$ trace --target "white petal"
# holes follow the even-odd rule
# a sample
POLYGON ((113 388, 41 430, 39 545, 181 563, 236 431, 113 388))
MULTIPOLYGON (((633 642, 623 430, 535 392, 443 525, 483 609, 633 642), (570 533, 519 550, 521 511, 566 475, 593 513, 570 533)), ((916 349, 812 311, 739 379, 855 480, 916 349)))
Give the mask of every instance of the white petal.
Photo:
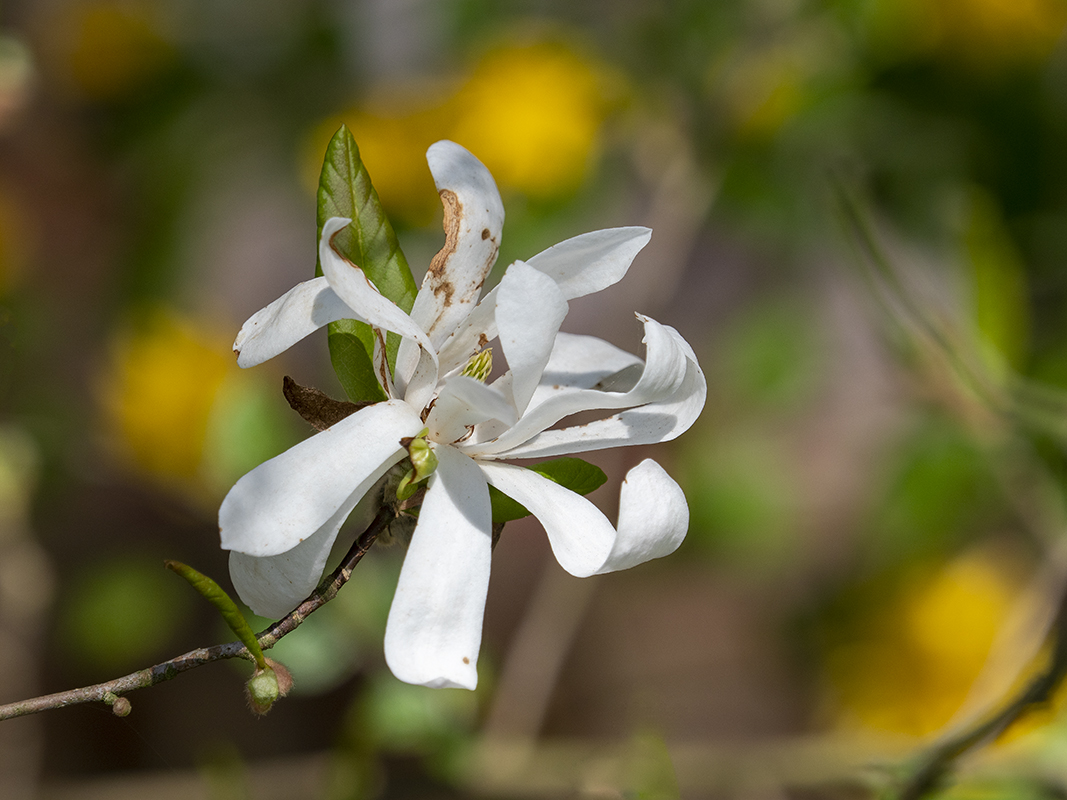
POLYGON ((526 507, 544 526, 554 554, 564 570, 579 577, 625 569, 672 552, 681 544, 688 527, 689 513, 684 495, 679 487, 655 461, 646 460, 629 471, 621 487, 619 522, 617 531, 589 500, 529 470, 511 465, 479 462, 485 476, 492 485, 526 507))
POLYGON ((560 392, 596 388, 602 390, 619 391, 612 386, 600 385, 602 381, 620 374, 634 376, 634 385, 643 370, 643 360, 597 337, 562 333, 557 334, 550 358, 542 374, 539 385, 530 402, 530 407, 535 407, 552 395, 560 392))
POLYGON ((467 315, 478 299, 483 284, 496 259, 504 218, 504 209, 494 180, 482 163, 461 146, 449 141, 440 141, 431 146, 427 153, 427 160, 444 205, 446 241, 444 249, 435 256, 426 275, 411 315, 426 330, 435 346, 439 347, 467 315))
MULTIPOLYGON (((581 298, 617 283, 626 273, 638 252, 653 237, 650 228, 626 227, 592 231, 555 244, 525 262, 554 279, 566 300, 581 298)), ((471 313, 448 338, 440 348, 442 373, 448 372, 462 364, 497 336, 495 313, 497 294, 495 288, 486 294, 471 313)))
POLYGON ((241 478, 224 499, 219 512, 222 547, 254 556, 273 556, 290 550, 319 530, 355 494, 356 501, 393 465, 406 455, 399 442, 401 438, 415 435, 424 427, 420 417, 402 401, 386 401, 363 409, 257 467, 241 478))
MULTIPOLYGON (((484 165, 464 148, 450 141, 440 141, 431 146, 427 153, 427 160, 444 205, 445 246, 433 258, 412 308, 411 316, 427 333, 435 349, 439 350, 443 343, 466 318, 476 303, 485 280, 497 257, 504 218, 504 209, 493 178, 484 165)), ((402 343, 398 353, 396 373, 398 388, 403 389, 411 378, 416 366, 415 353, 410 344, 402 343)))
POLYGON ((616 283, 625 275, 637 253, 650 241, 652 230, 642 227, 623 227, 589 232, 561 242, 527 260, 529 265, 552 277, 568 300, 597 292, 616 283))
POLYGON ((473 426, 491 419, 501 420, 507 425, 514 424, 517 415, 513 406, 499 390, 466 376, 456 375, 447 379, 437 397, 432 410, 426 420, 431 441, 451 443, 466 435, 468 426, 473 426))
MULTIPOLYGON (((551 247, 529 259, 526 263, 556 280, 565 299, 569 300, 599 291, 623 278, 635 256, 651 238, 651 230, 641 227, 626 227, 591 232, 574 237, 551 247)), ((498 295, 496 287, 484 296, 476 307, 439 349, 442 375, 462 364, 483 346, 494 339, 498 333, 494 316, 498 295)))
POLYGON ((429 400, 438 377, 437 354, 425 332, 412 318, 377 290, 359 267, 345 260, 334 251, 330 243, 333 236, 351 221, 343 218, 330 218, 324 225, 319 249, 320 263, 331 287, 354 312, 351 316, 369 322, 372 326, 400 334, 409 344, 410 354, 417 366, 418 390, 404 394, 405 384, 390 391, 387 384, 382 385, 391 395, 394 391, 407 399, 412 406, 421 409, 429 400))
POLYGON ((666 399, 645 404, 606 418, 581 425, 545 431, 512 448, 488 457, 499 458, 522 458, 547 457, 621 446, 649 444, 671 440, 690 428, 699 416, 705 403, 707 391, 706 380, 689 345, 671 328, 665 328, 687 354, 688 362, 685 378, 675 392, 666 399))
POLYGON ((553 395, 537 406, 529 409, 513 427, 491 442, 463 446, 468 455, 511 457, 518 447, 563 418, 583 411, 626 408, 654 402, 668 401, 685 388, 690 362, 695 363, 691 349, 673 330, 649 318, 639 316, 644 322, 647 359, 642 375, 635 386, 627 392, 613 392, 590 389, 553 395))
POLYGON ((436 449, 439 464, 427 491, 390 610, 385 637, 385 658, 393 674, 402 681, 426 686, 475 688, 477 681, 476 667, 490 572, 491 544, 491 515, 488 491, 484 477, 474 462, 447 445, 436 449))
POLYGON ((568 310, 567 303, 555 282, 548 276, 519 261, 509 267, 498 288, 496 315, 500 341, 512 378, 512 393, 515 409, 520 415, 525 411, 550 357, 556 336, 568 310))
POLYGON ((229 566, 232 582, 242 600, 258 615, 279 619, 294 609, 312 593, 321 578, 332 548, 342 547, 348 549, 357 536, 369 526, 377 512, 379 498, 356 491, 318 531, 290 550, 275 556, 257 557, 234 551, 230 553, 229 566), (338 545, 338 533, 347 518, 349 522, 349 530, 338 545))
POLYGON ((317 329, 335 320, 358 317, 330 287, 324 276, 301 283, 255 314, 244 323, 234 343, 239 365, 243 368, 254 366, 276 356, 317 329))
POLYGON ((382 328, 412 339, 424 347, 433 350, 423 330, 406 313, 378 291, 366 276, 362 269, 341 257, 331 246, 332 237, 352 221, 347 219, 334 217, 327 220, 323 227, 319 250, 320 262, 325 276, 333 290, 355 314, 356 318, 369 322, 372 326, 382 328))
POLYGON ((287 551, 274 556, 262 557, 251 556, 234 550, 230 554, 229 567, 232 582, 242 601, 257 615, 278 619, 290 612, 313 591, 321 577, 328 557, 342 523, 360 498, 354 492, 352 497, 341 506, 331 519, 312 535, 287 551))

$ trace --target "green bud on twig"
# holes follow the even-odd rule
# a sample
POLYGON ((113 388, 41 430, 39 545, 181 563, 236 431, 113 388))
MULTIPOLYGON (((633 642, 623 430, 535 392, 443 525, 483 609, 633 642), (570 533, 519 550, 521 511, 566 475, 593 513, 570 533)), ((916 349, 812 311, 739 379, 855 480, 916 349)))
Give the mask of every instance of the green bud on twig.
POLYGON ((103 696, 103 701, 112 707, 112 711, 115 716, 122 717, 128 716, 132 710, 132 705, 128 699, 112 692, 108 692, 103 696))
POLYGON ((408 499, 418 491, 418 484, 428 478, 436 469, 438 465, 438 460, 426 438, 429 428, 425 428, 415 437, 401 439, 401 445, 407 448, 412 466, 401 480, 397 488, 397 499, 401 501, 408 499))
POLYGON ((285 666, 271 659, 266 659, 267 666, 262 669, 257 668, 245 686, 245 693, 251 710, 258 715, 265 715, 270 709, 276 700, 287 695, 292 688, 293 682, 291 674, 285 666))

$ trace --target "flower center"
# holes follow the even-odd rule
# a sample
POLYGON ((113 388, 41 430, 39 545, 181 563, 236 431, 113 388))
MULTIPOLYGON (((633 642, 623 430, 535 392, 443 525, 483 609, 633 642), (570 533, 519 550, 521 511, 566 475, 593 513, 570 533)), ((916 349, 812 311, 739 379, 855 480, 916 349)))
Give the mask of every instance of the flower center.
POLYGON ((478 381, 484 383, 492 371, 493 357, 493 349, 488 347, 470 358, 460 374, 478 381))

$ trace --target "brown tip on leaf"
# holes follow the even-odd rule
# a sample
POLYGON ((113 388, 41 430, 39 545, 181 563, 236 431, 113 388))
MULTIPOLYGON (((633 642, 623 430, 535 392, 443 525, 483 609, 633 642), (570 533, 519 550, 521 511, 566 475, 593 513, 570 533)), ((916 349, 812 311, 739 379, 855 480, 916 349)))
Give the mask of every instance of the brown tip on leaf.
POLYGON ((369 404, 359 404, 332 398, 315 388, 302 386, 289 376, 284 376, 283 381, 283 394, 292 409, 298 413, 301 417, 319 431, 323 431, 369 404))

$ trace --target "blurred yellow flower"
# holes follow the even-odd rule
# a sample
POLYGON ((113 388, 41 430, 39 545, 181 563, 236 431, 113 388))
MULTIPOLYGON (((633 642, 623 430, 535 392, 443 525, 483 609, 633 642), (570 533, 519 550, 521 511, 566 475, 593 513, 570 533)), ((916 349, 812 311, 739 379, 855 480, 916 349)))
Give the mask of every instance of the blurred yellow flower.
POLYGON ((88 97, 97 100, 111 100, 122 96, 142 86, 171 63, 175 57, 175 49, 164 35, 159 22, 161 7, 145 0, 91 0, 87 2, 69 2, 61 5, 47 27, 49 39, 45 43, 45 49, 63 81, 88 97))
POLYGON ((200 472, 206 437, 214 405, 228 373, 237 371, 228 335, 205 333, 206 328, 165 311, 155 311, 143 324, 118 336, 113 344, 109 369, 101 390, 108 432, 112 441, 136 466, 157 478, 182 481, 194 479, 200 472))
POLYGON ((513 188, 535 197, 549 197, 575 189, 584 181, 600 146, 600 128, 607 110, 603 77, 596 66, 561 45, 540 43, 527 46, 511 46, 487 53, 452 102, 457 117, 451 137, 472 151, 488 168, 502 188, 513 188))
POLYGON ((441 207, 423 159, 428 146, 439 139, 451 139, 465 146, 487 166, 503 191, 518 191, 541 200, 571 193, 587 178, 600 147, 600 130, 609 106, 605 69, 557 43, 502 46, 487 53, 457 88, 444 89, 440 83, 392 87, 357 107, 323 121, 309 134, 308 169, 312 184, 317 182, 322 155, 331 136, 343 122, 350 128, 384 207, 395 220, 417 225, 428 224, 441 207))
POLYGON ((980 550, 964 555, 932 572, 926 572, 905 583, 868 622, 861 636, 831 651, 828 661, 828 676, 836 696, 841 722, 889 733, 922 736, 942 729, 964 704, 1009 613, 1017 587, 1014 579, 1005 570, 1004 559, 980 550))

